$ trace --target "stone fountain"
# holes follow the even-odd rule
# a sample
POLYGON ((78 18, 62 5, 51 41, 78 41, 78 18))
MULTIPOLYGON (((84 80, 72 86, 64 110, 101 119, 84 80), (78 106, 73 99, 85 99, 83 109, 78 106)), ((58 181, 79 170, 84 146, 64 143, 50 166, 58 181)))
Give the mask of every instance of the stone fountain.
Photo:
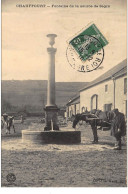
POLYGON ((36 129, 34 130, 22 130, 22 138, 23 142, 28 142, 40 144, 53 144, 51 143, 60 144, 73 144, 80 143, 81 141, 81 133, 82 132, 69 129, 63 129, 65 128, 59 129, 59 127, 57 121, 57 117, 59 109, 56 104, 55 96, 56 98, 55 91, 55 54, 57 50, 56 48, 53 48, 53 46, 55 42, 55 37, 57 37, 57 35, 55 34, 48 34, 47 36, 49 39, 49 43, 51 47, 47 48, 48 55, 49 55, 48 74, 48 78, 47 97, 47 104, 45 107, 45 126, 43 131, 43 129, 41 130, 36 129))

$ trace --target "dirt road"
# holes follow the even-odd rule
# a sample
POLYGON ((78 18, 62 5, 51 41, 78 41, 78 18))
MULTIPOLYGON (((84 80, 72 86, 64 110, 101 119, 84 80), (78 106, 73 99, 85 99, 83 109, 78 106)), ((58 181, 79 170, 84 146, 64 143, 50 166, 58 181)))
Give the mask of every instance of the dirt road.
POLYGON ((23 144, 20 135, 20 130, 24 127, 21 127, 17 134, 13 138, 13 134, 7 138, 3 133, 2 142, 2 187, 126 187, 126 142, 123 142, 122 150, 119 151, 113 150, 114 142, 114 138, 110 136, 110 131, 102 131, 98 130, 99 140, 99 144, 95 145, 90 142, 92 139, 92 133, 90 127, 85 128, 84 125, 80 127, 82 137, 81 144, 77 145, 58 145, 54 144, 36 145, 28 144, 30 143, 23 144), (7 182, 7 176, 9 173, 14 173, 16 180, 13 182, 7 182))

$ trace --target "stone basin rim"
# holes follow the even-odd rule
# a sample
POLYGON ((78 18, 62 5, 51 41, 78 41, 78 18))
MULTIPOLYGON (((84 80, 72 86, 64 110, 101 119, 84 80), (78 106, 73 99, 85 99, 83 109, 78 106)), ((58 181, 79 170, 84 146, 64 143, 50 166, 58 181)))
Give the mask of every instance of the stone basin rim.
POLYGON ((56 131, 58 130, 54 131, 56 130, 52 131, 41 131, 27 130, 22 130, 22 133, 65 133, 70 132, 68 133, 72 132, 71 133, 75 132, 79 132, 79 130, 77 131, 56 131))

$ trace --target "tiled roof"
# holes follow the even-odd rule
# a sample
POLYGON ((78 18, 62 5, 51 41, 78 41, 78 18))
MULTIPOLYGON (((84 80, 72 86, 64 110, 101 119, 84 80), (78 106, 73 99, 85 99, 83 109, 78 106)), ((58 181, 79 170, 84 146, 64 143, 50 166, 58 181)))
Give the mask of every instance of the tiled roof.
POLYGON ((85 90, 98 84, 100 84, 100 83, 110 79, 112 79, 112 77, 117 78, 123 75, 127 74, 127 59, 124 60, 120 63, 112 68, 102 75, 96 79, 91 82, 87 84, 88 85, 79 91, 81 91, 85 90))
POLYGON ((70 103, 70 105, 77 104, 81 103, 80 102, 80 95, 78 98, 70 103))
POLYGON ((73 104, 77 104, 80 103, 80 95, 78 95, 74 97, 66 104, 68 106, 73 104))

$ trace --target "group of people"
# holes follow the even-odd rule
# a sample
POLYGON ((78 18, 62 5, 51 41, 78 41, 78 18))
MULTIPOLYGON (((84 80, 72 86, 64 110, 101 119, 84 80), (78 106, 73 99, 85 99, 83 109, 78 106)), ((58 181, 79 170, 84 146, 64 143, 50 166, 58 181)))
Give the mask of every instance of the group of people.
POLYGON ((10 135, 10 130, 12 126, 13 129, 15 134, 14 118, 14 116, 7 116, 9 115, 5 113, 2 115, 1 122, 1 128, 6 129, 6 134, 8 134, 9 133, 10 135))
MULTIPOLYGON (((104 123, 104 121, 111 126, 111 135, 115 137, 116 139, 116 145, 114 149, 120 150, 121 148, 121 137, 126 135, 126 123, 124 114, 118 111, 120 110, 116 109, 112 110, 114 111, 109 111, 106 113, 101 111, 96 111, 95 112, 95 116, 98 116, 99 118, 101 117, 96 113, 98 112, 98 114, 101 112, 102 112, 102 117, 105 113, 106 118, 108 122, 105 121, 105 119, 101 119, 104 123), (111 123, 108 123, 109 122, 111 123)), ((10 133, 11 126, 13 129, 15 134, 14 117, 15 116, 8 116, 8 114, 4 113, 2 116, 1 123, 1 127, 5 129, 6 129, 6 134, 10 133)), ((99 142, 98 141, 97 131, 97 127, 95 126, 102 126, 102 124, 97 122, 97 124, 95 125, 95 123, 92 119, 92 122, 90 123, 93 130, 94 140, 95 143, 99 142)), ((74 129, 76 125, 79 120, 84 120, 86 121, 88 115, 90 113, 86 111, 85 113, 87 114, 85 117, 83 114, 84 113, 76 115, 74 120, 73 123, 73 127, 74 129)), ((21 123, 25 122, 24 121, 24 118, 21 114, 21 123)), ((94 115, 94 113, 91 112, 91 115, 94 115)))
POLYGON ((93 110, 84 112, 80 114, 80 113, 75 115, 73 121, 73 127, 74 129, 79 121, 84 121, 90 125, 93 133, 93 138, 95 139, 91 142, 94 144, 98 143, 97 127, 99 127, 100 125, 101 128, 106 127, 109 129, 111 129, 111 135, 115 137, 116 141, 116 145, 115 145, 114 149, 119 150, 121 150, 121 137, 125 136, 126 134, 126 123, 124 114, 118 111, 120 110, 116 109, 115 109, 111 111, 105 111, 94 109, 93 110))
MULTIPOLYGON (((6 130, 6 134, 8 134, 9 133, 10 135, 10 129, 13 128, 14 132, 15 133, 16 133, 15 128, 15 124, 14 126, 15 123, 14 116, 10 116, 6 113, 4 113, 3 115, 2 113, 1 122, 1 128, 6 130)), ((23 124, 25 119, 26 118, 22 115, 20 116, 21 120, 21 124, 23 124)))
MULTIPOLYGON (((111 136, 115 137, 116 141, 114 149, 117 150, 121 150, 121 137, 125 136, 126 134, 126 124, 125 117, 123 113, 119 112, 119 111, 117 108, 111 111, 109 111, 103 112, 107 115, 107 119, 109 120, 107 120, 110 124, 111 136)), ((99 111, 97 111, 95 115, 99 116, 98 115, 99 111)))

